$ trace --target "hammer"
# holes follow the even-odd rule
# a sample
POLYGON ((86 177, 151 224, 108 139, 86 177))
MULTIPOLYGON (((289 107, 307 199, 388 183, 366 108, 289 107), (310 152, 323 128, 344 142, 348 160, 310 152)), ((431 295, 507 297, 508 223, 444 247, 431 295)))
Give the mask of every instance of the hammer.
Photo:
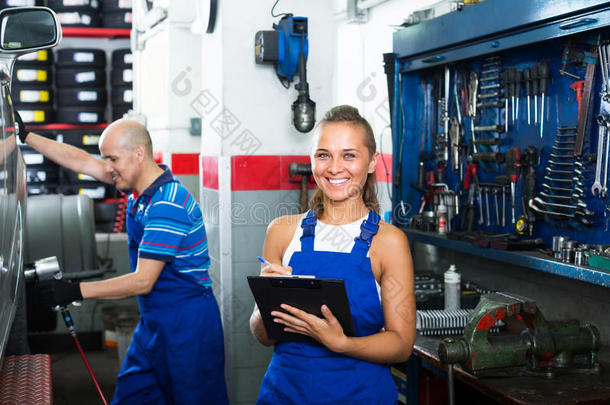
POLYGON ((307 210, 308 190, 308 184, 310 177, 312 174, 311 164, 307 163, 291 163, 289 166, 289 174, 291 177, 296 176, 301 176, 300 199, 300 212, 303 213, 307 210))

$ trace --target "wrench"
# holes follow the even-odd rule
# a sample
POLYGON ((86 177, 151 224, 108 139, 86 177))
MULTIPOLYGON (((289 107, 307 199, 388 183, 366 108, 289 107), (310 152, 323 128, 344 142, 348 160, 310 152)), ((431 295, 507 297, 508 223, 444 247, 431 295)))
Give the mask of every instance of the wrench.
POLYGON ((604 123, 605 119, 601 114, 598 118, 599 131, 597 153, 596 165, 595 178, 594 182, 591 188, 591 192, 594 197, 596 194, 601 198, 602 188, 600 181, 601 177, 601 172, 603 156, 602 154, 604 145, 604 139, 606 134, 605 127, 604 123))
POLYGON ((605 134, 606 132, 606 137, 605 142, 606 142, 604 155, 605 159, 603 165, 604 174, 603 179, 603 183, 600 196, 603 198, 605 198, 607 190, 608 166, 608 162, 610 142, 610 131, 609 133, 610 125, 610 120, 606 118, 604 124, 606 129, 605 134))

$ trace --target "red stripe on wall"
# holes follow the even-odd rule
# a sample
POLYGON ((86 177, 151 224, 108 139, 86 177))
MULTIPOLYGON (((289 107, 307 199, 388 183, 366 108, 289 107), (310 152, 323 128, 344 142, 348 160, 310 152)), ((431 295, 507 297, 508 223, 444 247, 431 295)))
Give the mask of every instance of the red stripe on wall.
POLYGON ((172 154, 171 157, 172 172, 176 175, 199 175, 199 162, 198 164, 199 155, 194 153, 179 153, 177 154, 172 154))
MULTIPOLYGON (((301 176, 290 176, 289 168, 291 163, 310 163, 309 155, 237 155, 231 157, 231 191, 265 190, 295 190, 300 188, 301 176)), ((218 190, 218 158, 214 156, 201 156, 202 187, 218 190)), ((378 181, 383 183, 391 181, 392 169, 392 154, 382 154, 378 159, 376 172, 378 181), (386 167, 390 175, 386 177, 386 167)), ((316 185, 311 176, 308 185, 309 189, 315 189, 316 185)))
POLYGON ((218 190, 218 156, 201 156, 201 162, 202 184, 203 188, 218 190))
POLYGON ((376 172, 377 181, 380 183, 385 183, 392 182, 392 154, 380 154, 377 161, 376 172))

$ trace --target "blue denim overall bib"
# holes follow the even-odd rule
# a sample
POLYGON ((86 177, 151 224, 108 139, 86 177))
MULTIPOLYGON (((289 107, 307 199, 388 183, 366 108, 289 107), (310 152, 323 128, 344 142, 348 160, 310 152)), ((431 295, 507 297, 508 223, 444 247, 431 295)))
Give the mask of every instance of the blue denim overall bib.
MULTIPOLYGON (((273 357, 263 380, 257 404, 368 404, 395 404, 397 399, 397 389, 387 365, 372 363, 336 353, 317 343, 286 342, 275 344, 273 357)), ((356 336, 368 336, 379 332, 384 327, 384 318, 370 261, 367 255, 371 242, 378 229, 379 215, 371 211, 361 226, 361 233, 355 240, 355 245, 350 253, 344 253, 324 251, 314 251, 315 228, 317 220, 311 210, 302 221, 301 251, 293 253, 289 264, 293 269, 293 274, 314 275, 318 278, 344 279, 351 310, 356 336)))
MULTIPOLYGON (((161 272, 151 292, 137 298, 141 315, 118 378, 112 405, 121 404, 189 405, 200 404, 220 405, 228 404, 224 375, 224 359, 223 332, 217 304, 211 289, 197 284, 194 279, 166 265, 161 272)), ((135 271, 138 258, 138 250, 144 231, 138 217, 142 212, 128 208, 127 224, 128 242, 131 270, 135 271)), ((148 204, 143 194, 134 205, 148 204)))

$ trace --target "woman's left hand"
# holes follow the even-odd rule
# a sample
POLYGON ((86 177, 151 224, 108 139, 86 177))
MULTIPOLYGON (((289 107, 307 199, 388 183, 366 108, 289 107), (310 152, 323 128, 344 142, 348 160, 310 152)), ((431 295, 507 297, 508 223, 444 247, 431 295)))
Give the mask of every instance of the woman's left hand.
POLYGON ((284 325, 284 331, 288 332, 297 333, 309 336, 316 340, 331 350, 337 352, 341 352, 344 343, 347 338, 343 331, 341 324, 326 305, 322 305, 321 311, 324 318, 320 318, 315 315, 286 304, 280 305, 287 313, 279 311, 272 311, 271 314, 276 322, 284 325))

